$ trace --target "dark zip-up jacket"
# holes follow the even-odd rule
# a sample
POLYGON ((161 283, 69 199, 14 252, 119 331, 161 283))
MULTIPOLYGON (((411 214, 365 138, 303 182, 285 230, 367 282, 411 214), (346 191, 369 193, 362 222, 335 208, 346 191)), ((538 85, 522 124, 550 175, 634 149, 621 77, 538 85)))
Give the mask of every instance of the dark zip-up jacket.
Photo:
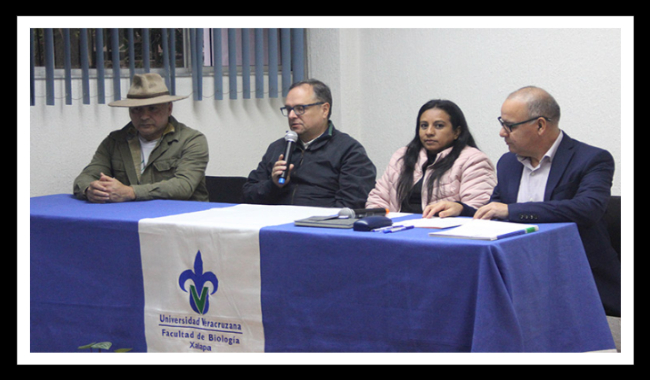
POLYGON ((284 138, 278 139, 269 146, 256 170, 251 171, 244 189, 244 202, 259 204, 312 206, 316 207, 353 208, 364 208, 369 191, 375 186, 376 169, 362 145, 348 134, 338 131, 330 121, 328 130, 305 149, 297 142, 291 156, 291 162, 294 166, 287 184, 280 189, 273 182, 271 176, 273 166, 285 149, 286 143, 284 138))

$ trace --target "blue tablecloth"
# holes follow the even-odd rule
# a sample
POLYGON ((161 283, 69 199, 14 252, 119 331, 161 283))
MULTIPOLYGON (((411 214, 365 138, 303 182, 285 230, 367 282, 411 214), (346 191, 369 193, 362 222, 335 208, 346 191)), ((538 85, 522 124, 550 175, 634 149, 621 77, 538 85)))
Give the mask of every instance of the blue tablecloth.
MULTIPOLYGON (((539 232, 492 242, 430 237, 424 228, 389 234, 286 225, 263 228, 260 233, 261 298, 266 352, 576 352, 613 349, 614 343, 574 224, 541 224, 539 232)), ((143 321, 144 300, 137 223, 142 219, 231 206, 226 204, 158 200, 154 201, 99 205, 76 200, 68 194, 31 198, 30 307, 31 352, 78 352, 78 346, 108 339, 115 348, 128 347, 137 352, 147 352, 143 321)))

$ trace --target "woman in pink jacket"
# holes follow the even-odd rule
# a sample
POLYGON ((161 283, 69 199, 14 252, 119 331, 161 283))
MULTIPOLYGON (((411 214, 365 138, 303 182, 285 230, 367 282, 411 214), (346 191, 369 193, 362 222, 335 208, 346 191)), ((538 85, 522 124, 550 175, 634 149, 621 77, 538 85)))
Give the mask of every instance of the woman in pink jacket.
POLYGON ((477 208, 487 203, 496 184, 496 176, 494 166, 487 156, 477 148, 469 129, 463 113, 455 103, 447 100, 431 100, 422 106, 418 114, 415 138, 408 144, 394 153, 385 172, 369 195, 366 208, 387 208, 392 212, 422 213, 427 205, 441 201, 458 201, 477 208))

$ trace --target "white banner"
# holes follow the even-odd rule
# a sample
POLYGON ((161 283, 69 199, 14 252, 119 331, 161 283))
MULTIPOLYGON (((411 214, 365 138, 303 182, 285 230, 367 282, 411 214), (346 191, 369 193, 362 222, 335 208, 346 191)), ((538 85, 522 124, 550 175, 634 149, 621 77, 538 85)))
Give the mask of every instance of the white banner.
POLYGON ((144 219, 139 222, 139 229, 143 272, 145 303, 145 334, 148 352, 264 352, 264 335, 260 296, 261 281, 260 272, 259 231, 262 227, 290 223, 298 219, 316 215, 335 215, 339 210, 334 209, 292 206, 241 205, 151 219, 144 219))

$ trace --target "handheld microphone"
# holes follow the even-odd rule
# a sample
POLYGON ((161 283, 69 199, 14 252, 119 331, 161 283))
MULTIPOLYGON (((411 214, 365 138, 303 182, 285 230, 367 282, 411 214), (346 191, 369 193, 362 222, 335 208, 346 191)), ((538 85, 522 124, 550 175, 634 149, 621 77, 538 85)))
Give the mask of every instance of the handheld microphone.
POLYGON ((356 209, 344 208, 339 211, 338 216, 342 218, 363 218, 369 216, 379 215, 383 216, 389 213, 389 210, 385 208, 356 209))
POLYGON ((296 132, 292 131, 287 131, 284 138, 286 142, 286 146, 284 155, 284 159, 287 163, 287 169, 282 172, 278 180, 279 184, 284 184, 289 171, 290 160, 291 158, 291 154, 293 150, 293 145, 297 140, 298 136, 296 132))

